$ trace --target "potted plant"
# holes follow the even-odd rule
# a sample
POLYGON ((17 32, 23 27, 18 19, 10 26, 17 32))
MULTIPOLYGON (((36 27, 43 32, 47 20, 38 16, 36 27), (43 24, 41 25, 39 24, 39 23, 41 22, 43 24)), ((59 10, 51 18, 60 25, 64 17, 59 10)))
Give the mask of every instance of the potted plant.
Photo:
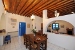
POLYGON ((59 28, 54 29, 56 30, 56 34, 58 34, 59 28))
POLYGON ((32 31, 34 34, 35 35, 37 33, 36 30, 37 29, 33 29, 32 31))

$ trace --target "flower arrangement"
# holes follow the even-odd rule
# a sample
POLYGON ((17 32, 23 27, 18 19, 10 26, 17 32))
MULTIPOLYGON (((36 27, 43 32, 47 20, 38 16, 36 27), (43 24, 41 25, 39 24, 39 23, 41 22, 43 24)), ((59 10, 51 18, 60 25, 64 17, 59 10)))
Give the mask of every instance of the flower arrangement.
POLYGON ((60 29, 57 28, 54 30, 58 31, 60 29))
POLYGON ((35 35, 36 33, 36 29, 33 29, 32 31, 35 35))

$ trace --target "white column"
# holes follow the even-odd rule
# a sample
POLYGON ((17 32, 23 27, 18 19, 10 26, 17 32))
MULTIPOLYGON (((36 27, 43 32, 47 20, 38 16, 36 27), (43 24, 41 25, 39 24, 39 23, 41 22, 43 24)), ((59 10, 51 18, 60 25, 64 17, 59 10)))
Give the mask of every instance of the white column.
POLYGON ((45 27, 44 26, 45 26, 44 21, 48 18, 47 15, 47 10, 43 10, 43 32, 43 34, 45 30, 46 31, 45 27))
POLYGON ((43 19, 47 19, 48 18, 47 15, 47 10, 43 10, 43 19))

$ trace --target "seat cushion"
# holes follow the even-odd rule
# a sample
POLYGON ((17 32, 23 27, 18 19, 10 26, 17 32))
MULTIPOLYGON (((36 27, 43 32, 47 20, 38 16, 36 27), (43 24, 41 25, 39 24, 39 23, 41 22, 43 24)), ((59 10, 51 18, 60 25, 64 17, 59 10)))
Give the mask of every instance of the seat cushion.
POLYGON ((35 44, 30 46, 33 48, 37 48, 37 45, 35 44))

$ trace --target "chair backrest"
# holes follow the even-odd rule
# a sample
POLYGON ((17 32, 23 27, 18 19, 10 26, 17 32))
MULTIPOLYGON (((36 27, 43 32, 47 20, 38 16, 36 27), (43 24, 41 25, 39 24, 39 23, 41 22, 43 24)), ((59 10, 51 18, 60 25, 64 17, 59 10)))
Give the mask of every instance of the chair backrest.
POLYGON ((34 45, 34 39, 32 38, 30 38, 30 45, 34 45))
POLYGON ((11 38, 11 36, 10 35, 6 35, 6 37, 11 38))
POLYGON ((47 38, 47 34, 43 34, 41 35, 47 38))
POLYGON ((27 34, 26 36, 26 42, 29 42, 30 40, 30 38, 27 34))
POLYGON ((24 41, 26 41, 26 34, 23 35, 24 41))
POLYGON ((11 36, 10 35, 6 35, 5 39, 7 40, 11 40, 11 36))
POLYGON ((24 34, 23 36, 24 40, 26 38, 26 34, 24 34))

